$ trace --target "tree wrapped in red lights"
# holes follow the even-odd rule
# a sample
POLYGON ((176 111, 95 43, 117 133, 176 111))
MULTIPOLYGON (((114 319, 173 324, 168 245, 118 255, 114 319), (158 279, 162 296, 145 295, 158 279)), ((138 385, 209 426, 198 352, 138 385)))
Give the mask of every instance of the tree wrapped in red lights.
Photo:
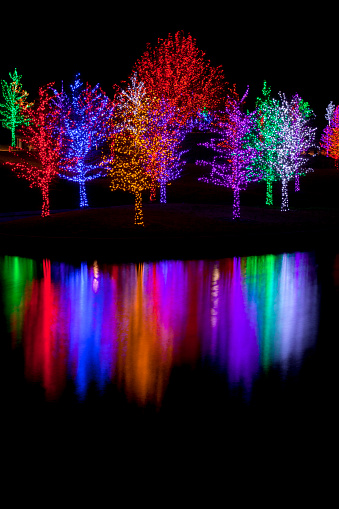
POLYGON ((166 40, 159 39, 157 46, 153 49, 149 43, 146 50, 135 64, 134 69, 140 80, 144 83, 147 93, 170 102, 175 108, 184 124, 190 118, 195 116, 205 108, 212 111, 219 107, 224 94, 225 81, 221 66, 213 67, 205 57, 205 53, 198 49, 195 41, 189 33, 187 38, 181 30, 173 36, 169 34, 166 40))
POLYGON ((28 119, 25 111, 33 105, 27 102, 28 93, 22 88, 21 80, 22 76, 18 75, 16 68, 13 73, 9 73, 11 80, 8 84, 5 80, 1 80, 2 93, 4 101, 4 103, 0 104, 0 115, 3 126, 11 131, 11 144, 13 148, 15 145, 15 134, 16 128, 23 125, 27 125, 28 119))
MULTIPOLYGON (((328 125, 325 127, 321 136, 320 144, 322 148, 326 149, 326 155, 334 159, 335 163, 335 167, 338 168, 339 152, 339 105, 335 107, 334 106, 328 112, 329 108, 327 110, 328 116, 326 117, 328 121, 328 125)), ((331 102, 329 106, 332 104, 331 102)))
POLYGON ((200 179, 206 182, 231 188, 233 191, 233 219, 240 219, 240 191, 246 188, 249 181, 256 181, 260 179, 261 175, 253 169, 253 164, 257 156, 257 151, 251 142, 251 138, 255 123, 254 115, 243 112, 243 105, 248 93, 248 88, 241 100, 234 90, 232 97, 229 97, 224 109, 218 113, 210 129, 218 136, 205 143, 199 144, 213 150, 215 154, 212 163, 205 161, 197 161, 198 164, 212 166, 210 176, 200 179))
POLYGON ((97 85, 93 88, 87 83, 84 89, 78 74, 71 88, 71 95, 69 99, 63 91, 59 96, 59 102, 62 113, 60 124, 60 133, 62 137, 62 145, 60 167, 60 177, 79 184, 80 196, 80 207, 88 207, 88 202, 85 183, 107 174, 102 161, 102 150, 107 140, 111 125, 111 118, 114 108, 114 104, 97 85))
POLYGON ((22 128, 23 141, 31 148, 25 154, 25 159, 14 163, 6 163, 13 166, 13 171, 20 177, 27 179, 30 183, 30 187, 39 187, 42 193, 42 217, 48 216, 50 212, 49 203, 49 190, 51 182, 57 177, 59 169, 58 167, 60 159, 61 144, 60 133, 58 128, 60 111, 56 108, 54 100, 55 96, 52 87, 53 84, 49 84, 44 87, 40 87, 38 93, 38 97, 33 107, 27 110, 27 115, 28 125, 22 128))

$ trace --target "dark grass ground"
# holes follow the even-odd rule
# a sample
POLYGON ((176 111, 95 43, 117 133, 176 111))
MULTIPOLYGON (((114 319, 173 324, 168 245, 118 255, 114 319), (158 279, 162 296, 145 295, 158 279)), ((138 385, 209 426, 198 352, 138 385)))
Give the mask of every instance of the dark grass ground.
POLYGON ((236 222, 232 220, 232 191, 198 181, 203 174, 202 169, 188 163, 182 177, 168 186, 168 204, 150 203, 148 194, 143 195, 145 228, 134 227, 134 215, 133 196, 127 193, 109 191, 109 179, 98 179, 88 184, 88 196, 91 207, 85 210, 78 209, 78 189, 76 185, 63 180, 56 181, 50 193, 51 216, 43 219, 38 215, 41 209, 41 195, 38 189, 31 189, 25 180, 17 178, 8 166, 1 165, 8 153, 0 152, 0 170, 2 174, 0 194, 0 252, 11 254, 92 258, 102 257, 112 260, 136 260, 141 259, 214 257, 321 248, 338 248, 339 207, 339 174, 328 159, 319 156, 314 159, 315 170, 301 178, 301 191, 294 193, 294 180, 289 185, 290 212, 280 213, 281 183, 274 183, 274 205, 271 209, 265 206, 265 183, 250 184, 247 190, 241 192, 241 220, 236 222), (6 221, 8 212, 21 214, 25 211, 37 213, 24 218, 6 221))

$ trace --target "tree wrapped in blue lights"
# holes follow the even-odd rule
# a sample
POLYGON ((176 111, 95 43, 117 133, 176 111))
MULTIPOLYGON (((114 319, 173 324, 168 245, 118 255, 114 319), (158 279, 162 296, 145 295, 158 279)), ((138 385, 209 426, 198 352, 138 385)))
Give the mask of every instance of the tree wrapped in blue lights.
POLYGON ((211 125, 211 129, 217 136, 208 142, 199 144, 213 150, 214 156, 212 162, 197 160, 197 164, 211 166, 211 172, 209 177, 205 177, 201 179, 206 182, 227 187, 233 189, 233 219, 240 219, 240 191, 246 188, 250 181, 256 181, 260 179, 261 175, 254 170, 254 162, 257 156, 257 151, 251 142, 251 137, 255 124, 255 119, 253 114, 243 112, 243 106, 248 93, 248 88, 241 100, 234 89, 232 96, 228 96, 224 109, 218 112, 211 125))
POLYGON ((88 207, 88 202, 86 188, 86 183, 92 180, 106 175, 106 168, 102 161, 102 153, 110 131, 112 127, 111 122, 111 116, 114 110, 114 104, 100 88, 98 84, 93 88, 87 83, 84 88, 78 74, 71 88, 70 98, 63 91, 59 96, 59 104, 63 112, 60 128, 63 141, 62 145, 60 177, 79 184, 80 196, 80 207, 88 207))

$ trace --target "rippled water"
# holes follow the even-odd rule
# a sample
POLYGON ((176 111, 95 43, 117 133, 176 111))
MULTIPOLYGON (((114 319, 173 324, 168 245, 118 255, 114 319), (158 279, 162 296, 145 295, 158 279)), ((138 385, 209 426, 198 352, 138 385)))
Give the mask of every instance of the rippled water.
POLYGON ((94 434, 110 444, 118 424, 130 438, 146 427, 150 434, 182 430, 188 441, 194 431, 204 443, 215 439, 219 444, 234 440, 229 436, 250 436, 266 428, 271 437, 284 435, 283 430, 289 428, 289 434, 313 430, 326 420, 334 391, 329 376, 334 343, 338 338, 337 318, 339 257, 296 252, 291 254, 256 256, 215 260, 164 261, 135 264, 80 263, 76 265, 49 260, 38 260, 9 256, 0 257, 1 307, 1 326, 5 351, 3 369, 5 374, 6 412, 15 423, 15 429, 29 428, 35 434, 43 427, 43 436, 47 426, 65 440, 83 433, 92 444, 94 434))

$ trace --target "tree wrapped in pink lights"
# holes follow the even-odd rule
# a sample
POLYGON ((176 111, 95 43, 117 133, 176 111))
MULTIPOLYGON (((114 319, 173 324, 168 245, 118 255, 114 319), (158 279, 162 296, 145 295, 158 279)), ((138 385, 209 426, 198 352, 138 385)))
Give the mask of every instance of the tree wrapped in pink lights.
POLYGON ((335 105, 331 102, 327 108, 327 112, 325 116, 328 121, 327 125, 324 129, 322 133, 320 143, 321 147, 325 149, 327 156, 333 158, 335 162, 335 167, 338 168, 339 152, 339 105, 335 107, 335 105))
POLYGON ((315 136, 316 128, 310 125, 310 114, 305 114, 301 98, 296 93, 289 101, 284 94, 279 91, 279 101, 277 121, 279 126, 277 140, 277 157, 275 163, 276 171, 279 176, 282 183, 282 194, 281 211, 289 211, 288 196, 288 182, 292 179, 311 170, 309 166, 310 155, 309 154, 310 150, 315 144, 315 136))
POLYGON ((200 179, 206 182, 231 188, 233 191, 233 219, 240 219, 240 191, 246 188, 249 182, 260 180, 261 174, 254 170, 253 164, 258 154, 256 149, 251 142, 251 137, 255 124, 255 119, 253 114, 246 113, 242 110, 248 93, 248 88, 241 100, 234 89, 232 96, 229 97, 223 110, 218 112, 210 128, 217 136, 208 142, 199 144, 213 150, 214 154, 212 163, 205 161, 197 161, 197 164, 211 166, 211 171, 210 176, 200 179))
POLYGON ((86 187, 86 183, 94 179, 106 175, 106 169, 102 162, 102 152, 112 126, 111 119, 114 109, 114 104, 100 88, 98 84, 93 88, 87 83, 84 89, 78 74, 71 88, 70 98, 63 91, 59 96, 59 105, 62 112, 60 124, 60 132, 62 136, 62 144, 60 168, 60 177, 79 184, 80 200, 80 207, 88 207, 88 202, 86 187))
POLYGON ((28 125, 21 129, 24 142, 30 147, 25 153, 21 153, 18 162, 10 163, 6 163, 13 166, 13 171, 20 177, 27 179, 30 183, 30 187, 39 187, 42 193, 42 218, 50 215, 49 196, 50 183, 57 177, 59 169, 61 146, 61 140, 59 126, 59 117, 60 111, 55 106, 54 100, 55 96, 52 88, 53 84, 49 84, 44 87, 40 87, 38 93, 38 97, 33 106, 27 110, 27 115, 28 125), (21 155, 26 158, 24 160, 21 155))

